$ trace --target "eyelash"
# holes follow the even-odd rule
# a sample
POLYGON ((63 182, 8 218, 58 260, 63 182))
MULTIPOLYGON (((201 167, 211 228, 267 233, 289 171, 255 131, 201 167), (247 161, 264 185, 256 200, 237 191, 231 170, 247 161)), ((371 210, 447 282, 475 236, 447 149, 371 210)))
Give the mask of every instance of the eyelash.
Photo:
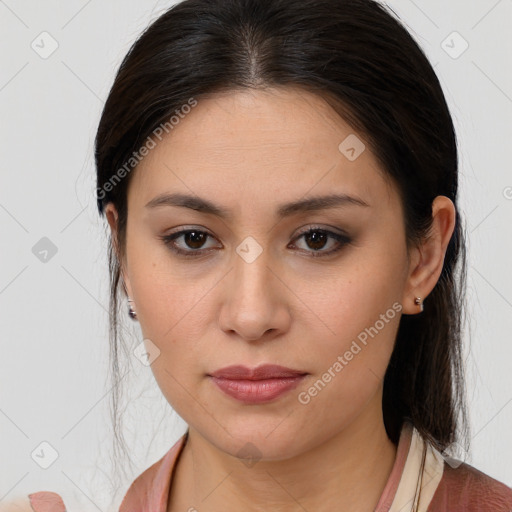
MULTIPOLYGON (((339 234, 319 227, 311 227, 306 230, 298 234, 294 241, 295 241, 305 235, 313 233, 321 233, 336 240, 340 245, 334 249, 328 251, 316 250, 305 251, 309 253, 311 257, 326 257, 340 251, 344 246, 349 245, 352 241, 352 239, 346 235, 339 234)), ((177 247, 173 241, 182 236, 193 232, 207 235, 213 238, 214 237, 207 232, 196 229, 187 229, 164 236, 159 237, 170 250, 177 254, 187 257, 200 257, 212 249, 184 250, 177 247)))

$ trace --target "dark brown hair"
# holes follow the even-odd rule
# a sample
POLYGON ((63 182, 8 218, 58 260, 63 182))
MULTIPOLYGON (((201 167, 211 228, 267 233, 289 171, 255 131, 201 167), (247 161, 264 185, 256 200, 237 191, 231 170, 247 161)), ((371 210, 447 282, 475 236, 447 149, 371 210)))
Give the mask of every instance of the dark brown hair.
MULTIPOLYGON (((432 202, 437 195, 444 195, 451 199, 457 210, 455 230, 448 246, 440 279, 424 304, 424 313, 401 316, 396 343, 384 381, 383 410, 386 429, 391 440, 396 444, 403 421, 409 419, 422 435, 442 451, 454 441, 467 443, 468 433, 462 362, 462 323, 465 309, 466 263, 465 237, 457 201, 458 177, 457 145, 452 120, 439 81, 426 56, 394 13, 374 0, 185 0, 171 8, 150 25, 133 45, 121 64, 103 111, 96 137, 97 197, 100 216, 108 202, 113 202, 119 214, 117 237, 122 257, 125 247, 127 211, 127 191, 133 171, 114 183, 112 178, 154 131, 192 98, 198 101, 215 93, 247 88, 298 87, 322 97, 356 130, 362 134, 381 164, 387 178, 397 186, 403 205, 407 244, 410 248, 428 235, 432 220, 432 202)), ((113 393, 114 431, 118 433, 117 401, 119 392, 118 351, 127 349, 119 339, 118 316, 120 269, 118 258, 111 242, 109 249, 111 288, 110 321, 112 366, 115 384, 113 393)))

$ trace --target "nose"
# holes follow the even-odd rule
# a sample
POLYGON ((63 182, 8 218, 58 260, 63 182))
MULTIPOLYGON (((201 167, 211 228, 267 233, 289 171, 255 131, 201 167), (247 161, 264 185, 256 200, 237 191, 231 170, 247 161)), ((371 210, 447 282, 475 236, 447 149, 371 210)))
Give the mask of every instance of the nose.
POLYGON ((237 336, 246 341, 255 342, 273 339, 289 329, 291 318, 288 301, 290 292, 284 283, 277 267, 268 261, 264 252, 250 263, 237 255, 234 259, 234 269, 225 277, 223 296, 219 320, 220 328, 231 336, 237 336))

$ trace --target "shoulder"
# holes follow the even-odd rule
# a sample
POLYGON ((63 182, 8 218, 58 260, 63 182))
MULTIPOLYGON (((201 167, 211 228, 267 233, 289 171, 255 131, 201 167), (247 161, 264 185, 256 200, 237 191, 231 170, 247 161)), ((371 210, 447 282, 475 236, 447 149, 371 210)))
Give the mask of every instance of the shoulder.
POLYGON ((150 501, 153 490, 153 485, 157 482, 159 473, 161 472, 166 456, 163 457, 139 474, 131 484, 128 489, 120 505, 120 512, 134 512, 137 510, 142 510, 147 508, 150 501))
POLYGON ((448 510, 452 512, 482 512, 486 511, 499 512, 512 512, 512 488, 482 472, 470 465, 465 463, 452 464, 444 461, 443 474, 430 505, 429 511, 448 510))
POLYGON ((139 512, 142 510, 152 510, 156 511, 165 510, 169 495, 170 485, 179 456, 186 442, 188 435, 188 430, 168 451, 166 454, 145 470, 136 478, 130 486, 123 499, 120 506, 119 512, 139 512))

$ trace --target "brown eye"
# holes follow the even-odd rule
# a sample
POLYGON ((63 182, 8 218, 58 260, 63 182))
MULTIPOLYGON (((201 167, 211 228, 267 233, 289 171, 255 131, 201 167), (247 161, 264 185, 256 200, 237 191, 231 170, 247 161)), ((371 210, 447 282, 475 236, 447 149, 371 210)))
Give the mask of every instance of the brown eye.
POLYGON ((306 251, 313 257, 320 257, 333 254, 339 251, 342 247, 351 243, 352 239, 346 235, 319 228, 313 227, 305 231, 296 238, 296 240, 303 238, 307 247, 306 251), (329 240, 334 240, 334 248, 327 250, 321 250, 328 244, 329 240))
POLYGON ((303 236, 305 236, 305 240, 309 247, 316 250, 322 249, 326 244, 329 239, 329 237, 326 233, 318 231, 310 231, 303 236))
POLYGON ((208 238, 213 238, 208 232, 195 229, 190 229, 188 230, 184 230, 168 235, 160 237, 169 248, 175 253, 193 257, 201 255, 211 248, 203 249, 203 247, 208 238), (181 245, 176 242, 178 239, 182 239, 181 245))
POLYGON ((200 249, 203 244, 208 236, 206 233, 198 231, 189 231, 182 235, 185 237, 183 239, 186 245, 191 248, 196 249, 200 249))

